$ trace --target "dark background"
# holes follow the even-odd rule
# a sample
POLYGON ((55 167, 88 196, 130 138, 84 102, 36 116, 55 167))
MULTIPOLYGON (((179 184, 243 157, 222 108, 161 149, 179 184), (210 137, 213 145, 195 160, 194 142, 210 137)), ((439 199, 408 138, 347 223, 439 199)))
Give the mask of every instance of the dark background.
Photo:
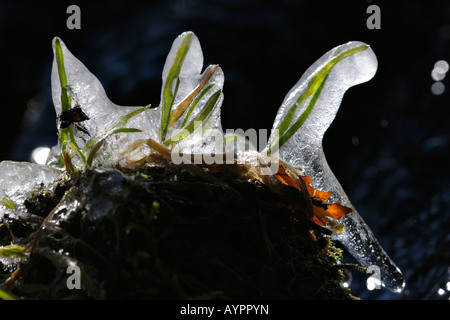
MULTIPOLYGON (((366 276, 353 272, 352 293, 366 299, 450 299, 446 284, 450 281, 450 215, 449 154, 450 102, 448 88, 440 95, 432 94, 430 88, 433 83, 431 72, 437 60, 450 60, 450 4, 445 1, 366 1, 224 1, 177 0, 173 1, 149 1, 142 3, 127 1, 98 1, 94 3, 54 1, 49 4, 34 2, 1 2, 0 6, 1 134, 0 160, 30 161, 31 150, 39 146, 53 146, 56 142, 55 114, 51 100, 50 77, 52 58, 51 41, 54 36, 60 36, 71 51, 99 78, 112 102, 123 105, 159 105, 162 68, 173 39, 184 31, 193 30, 200 40, 205 58, 205 65, 219 63, 225 72, 224 101, 222 108, 222 124, 224 129, 271 128, 277 111, 286 94, 310 65, 331 48, 351 40, 359 40, 371 45, 379 61, 377 74, 370 82, 351 88, 345 95, 338 115, 325 135, 324 148, 330 165, 355 206, 374 231, 383 246, 404 273, 408 284, 402 294, 393 294, 383 290, 368 291, 365 287, 366 276), (367 8, 372 3, 381 8, 381 30, 369 30, 366 26, 367 8), (81 30, 68 30, 66 9, 72 3, 81 7, 81 30)), ((442 82, 450 88, 448 77, 442 82)), ((353 262, 346 253, 346 261, 353 262)))

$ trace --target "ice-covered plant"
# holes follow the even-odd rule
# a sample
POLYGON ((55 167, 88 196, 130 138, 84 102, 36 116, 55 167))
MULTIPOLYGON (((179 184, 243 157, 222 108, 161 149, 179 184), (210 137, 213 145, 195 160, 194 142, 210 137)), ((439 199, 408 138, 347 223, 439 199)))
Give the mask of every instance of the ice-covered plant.
MULTIPOLYGON (((110 101, 98 79, 77 59, 73 56, 59 37, 53 40, 54 59, 52 74, 52 95, 57 117, 58 143, 52 150, 45 166, 7 161, 0 163, 0 220, 7 215, 25 215, 24 201, 32 191, 43 185, 48 188, 64 175, 70 176, 89 167, 132 169, 140 165, 154 165, 151 154, 160 154, 169 162, 175 163, 173 156, 183 155, 183 164, 190 163, 191 155, 210 155, 210 159, 223 159, 228 151, 230 136, 224 136, 220 119, 220 109, 223 99, 224 74, 218 65, 208 66, 203 72, 203 54, 197 37, 191 32, 185 32, 176 38, 166 60, 162 75, 161 101, 157 108, 118 106, 110 101)), ((246 165, 250 177, 258 179, 276 192, 279 185, 286 185, 296 188, 305 198, 312 221, 324 227, 333 238, 342 242, 353 256, 365 267, 376 266, 380 271, 382 284, 393 291, 401 291, 404 285, 402 274, 385 252, 353 206, 327 164, 322 147, 323 135, 335 117, 343 95, 349 87, 370 80, 376 72, 377 60, 370 46, 360 42, 350 42, 330 50, 310 67, 286 96, 277 114, 266 149, 260 151, 235 149, 231 161, 246 165), (277 164, 267 172, 267 163, 277 164)), ((190 165, 189 170, 215 182, 214 178, 197 166, 190 165)), ((231 141, 238 137, 231 135, 231 141)))

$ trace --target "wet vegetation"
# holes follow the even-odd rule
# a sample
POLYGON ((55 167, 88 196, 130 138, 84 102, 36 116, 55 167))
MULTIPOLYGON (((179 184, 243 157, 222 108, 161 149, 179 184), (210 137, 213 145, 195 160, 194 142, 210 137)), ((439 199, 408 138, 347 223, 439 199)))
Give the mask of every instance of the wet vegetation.
POLYGON ((16 242, 28 246, 29 258, 17 264, 15 271, 2 269, 1 278, 2 286, 17 297, 29 299, 239 299, 352 299, 349 290, 341 288, 342 266, 336 264, 341 257, 340 251, 317 231, 308 217, 306 207, 300 200, 295 211, 282 198, 260 183, 239 177, 239 166, 226 166, 212 173, 226 184, 216 184, 205 181, 178 167, 142 167, 132 172, 113 170, 88 170, 73 179, 59 182, 52 190, 37 192, 25 203, 34 221, 9 221, 0 228, 4 246, 14 235, 16 242), (67 289, 68 276, 67 267, 75 263, 81 268, 81 289, 67 289))

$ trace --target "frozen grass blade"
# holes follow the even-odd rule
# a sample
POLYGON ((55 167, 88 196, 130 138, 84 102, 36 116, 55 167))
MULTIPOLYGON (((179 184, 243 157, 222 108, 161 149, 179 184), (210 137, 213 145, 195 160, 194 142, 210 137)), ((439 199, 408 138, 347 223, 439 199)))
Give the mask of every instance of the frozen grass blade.
POLYGON ((143 131, 139 129, 129 128, 123 128, 128 122, 133 117, 138 115, 147 110, 152 106, 150 104, 144 107, 138 108, 121 117, 119 122, 112 126, 112 128, 106 129, 103 135, 94 137, 87 142, 86 146, 88 150, 92 150, 98 142, 98 141, 106 138, 107 137, 117 133, 124 133, 139 132, 143 131))
POLYGON ((0 247, 0 257, 9 258, 27 258, 27 256, 25 253, 26 248, 25 246, 17 245, 7 245, 9 246, 4 246, 0 247))
MULTIPOLYGON (((64 66, 64 60, 61 46, 59 38, 56 37, 54 43, 55 51, 55 55, 60 83, 61 89, 61 103, 62 109, 61 114, 66 111, 68 111, 71 107, 71 99, 68 94, 67 87, 67 78, 64 66)), ((71 131, 71 124, 69 127, 60 129, 59 136, 59 140, 62 150, 66 149, 68 139, 69 131, 71 131)))
POLYGON ((171 118, 171 113, 180 82, 179 75, 185 59, 190 47, 192 37, 193 33, 188 33, 182 41, 175 57, 174 62, 168 73, 164 86, 163 90, 161 123, 160 132, 160 140, 163 141, 165 140, 171 118), (175 82, 175 88, 173 92, 172 89, 175 82))
POLYGON ((67 90, 67 78, 64 66, 64 63, 62 50, 59 38, 55 38, 55 54, 57 65, 60 82, 61 90, 61 92, 62 112, 64 112, 70 109, 71 107, 71 100, 67 90))
MULTIPOLYGON (((64 65, 64 59, 61 46, 59 38, 55 37, 55 55, 60 83, 61 89, 61 103, 62 109, 61 114, 71 109, 71 99, 68 93, 68 85, 66 73, 64 65)), ((63 153, 66 151, 67 144, 68 140, 70 145, 81 158, 86 163, 86 158, 76 143, 74 138, 73 129, 73 124, 71 124, 66 128, 61 128, 59 132, 59 140, 63 153)), ((65 161, 67 171, 71 171, 67 166, 71 167, 70 160, 71 156, 68 152, 66 155, 62 154, 65 161)))
POLYGON ((106 137, 102 139, 91 148, 88 158, 87 157, 85 168, 87 168, 91 167, 93 161, 96 155, 104 143, 106 138, 109 136, 120 133, 125 133, 142 132, 142 130, 133 128, 120 128, 114 130, 106 137))
POLYGON ((303 124, 311 113, 317 100, 319 97, 327 77, 335 65, 340 61, 356 53, 367 50, 370 46, 363 44, 338 54, 338 51, 332 59, 315 74, 308 83, 304 92, 299 96, 295 102, 289 109, 284 118, 281 122, 278 128, 278 133, 270 143, 268 151, 269 154, 277 151, 303 124), (294 117, 299 106, 304 102, 311 97, 312 96, 310 103, 306 109, 292 125, 294 117))
POLYGON ((17 206, 16 205, 13 201, 10 200, 5 197, 4 196, 2 200, 0 200, 0 204, 3 205, 9 209, 13 209, 12 210, 16 209, 17 206))
POLYGON ((91 167, 93 161, 96 155, 103 144, 104 144, 105 140, 103 139, 94 145, 94 146, 91 150, 86 162, 85 168, 87 168, 91 167))
POLYGON ((78 150, 79 155, 84 160, 85 164, 85 168, 90 168, 94 159, 101 147, 104 143, 106 138, 115 134, 124 133, 131 133, 142 132, 142 130, 133 128, 126 128, 124 127, 130 119, 136 116, 149 109, 151 106, 150 104, 144 107, 138 108, 121 117, 121 121, 115 125, 110 129, 106 130, 106 136, 98 141, 99 137, 95 137, 89 140, 86 146, 87 151, 88 149, 89 154, 87 158, 78 150))
POLYGON ((203 123, 204 121, 209 115, 212 111, 216 105, 218 101, 222 91, 219 90, 213 94, 208 101, 200 114, 186 126, 180 129, 181 130, 170 139, 162 143, 167 146, 175 142, 181 141, 183 139, 192 134, 197 127, 198 123, 203 123))
POLYGON ((115 127, 122 127, 126 125, 129 119, 147 110, 151 107, 151 104, 148 105, 144 107, 138 108, 135 110, 121 117, 121 122, 115 127))
MULTIPOLYGON (((273 140, 270 145, 268 150, 268 154, 274 153, 300 128, 309 116, 316 103, 317 100, 320 95, 327 78, 329 74, 327 74, 320 85, 317 90, 314 94, 308 106, 295 122, 294 124, 287 129, 283 127, 283 130, 279 129, 279 133, 276 139, 273 140)), ((289 124, 292 120, 293 112, 289 111, 288 115, 289 117, 289 124)), ((297 103, 290 109, 296 109, 297 103)))
POLYGON ((185 117, 182 122, 181 127, 184 127, 193 111, 195 109, 199 102, 208 91, 215 86, 215 84, 211 84, 202 91, 196 98, 192 104, 187 112, 185 117))
POLYGON ((121 133, 133 133, 142 132, 142 130, 141 129, 131 128, 120 128, 112 131, 110 135, 121 133))
MULTIPOLYGON (((220 65, 214 65, 205 77, 195 89, 178 105, 176 109, 172 111, 169 126, 169 130, 172 129, 175 124, 195 98, 209 81, 214 73, 220 65)), ((191 114, 193 110, 200 100, 204 95, 214 84, 207 87, 207 90, 203 90, 200 96, 202 97, 195 99, 194 103, 189 110, 187 117, 191 114)), ((186 117, 183 123, 187 121, 186 117)))
POLYGON ((71 125, 66 129, 70 129, 69 132, 69 137, 70 143, 69 141, 70 146, 74 149, 83 161, 84 162, 86 162, 86 158, 84 154, 82 152, 78 146, 75 141, 73 130, 73 125, 71 125))

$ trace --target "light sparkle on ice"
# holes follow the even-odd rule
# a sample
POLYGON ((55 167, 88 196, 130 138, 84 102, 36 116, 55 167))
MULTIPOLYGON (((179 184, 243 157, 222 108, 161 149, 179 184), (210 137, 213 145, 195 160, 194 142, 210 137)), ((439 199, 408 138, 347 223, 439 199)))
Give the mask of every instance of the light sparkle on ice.
MULTIPOLYGON (((53 101, 57 117, 62 115, 62 90, 67 90, 71 100, 71 109, 78 104, 89 119, 80 123, 81 128, 73 127, 73 137, 66 146, 74 167, 80 170, 85 168, 90 151, 97 146, 97 156, 93 160, 93 167, 112 167, 118 164, 127 147, 140 140, 151 139, 181 152, 202 153, 217 152, 217 145, 223 146, 224 137, 221 125, 220 112, 223 96, 224 75, 219 66, 209 66, 203 71, 203 54, 197 37, 191 32, 185 32, 176 38, 168 55, 162 74, 161 103, 156 107, 142 107, 120 106, 110 101, 98 79, 70 52, 62 41, 56 38, 52 41, 54 53, 57 40, 60 45, 68 86, 61 88, 56 53, 51 76, 53 101), (196 118, 201 119, 203 127, 199 130, 189 124, 196 118), (186 132, 182 139, 171 141, 179 135, 180 129, 186 132), (167 132, 161 133, 161 127, 165 122, 167 132)), ((287 163, 300 169, 303 175, 311 177, 314 189, 332 193, 331 202, 355 209, 340 220, 344 226, 344 232, 334 232, 333 237, 341 242, 354 257, 365 267, 373 265, 380 267, 382 284, 393 291, 399 292, 403 289, 404 281, 402 274, 380 245, 374 235, 353 206, 328 165, 322 147, 323 135, 335 117, 345 92, 349 87, 371 80, 377 69, 377 60, 371 48, 360 42, 350 42, 331 49, 312 65, 288 93, 277 113, 269 143, 263 153, 271 150, 279 141, 280 148, 272 153, 287 163), (277 137, 278 130, 285 135, 277 137)), ((0 199, 4 201, 0 208, 0 219, 6 213, 21 214, 26 211, 23 206, 23 202, 33 190, 38 189, 43 184, 48 187, 63 174, 62 147, 60 142, 51 150, 46 165, 5 161, 0 164, 0 199)), ((238 158, 257 158, 256 150, 238 153, 238 158)), ((144 158, 149 148, 143 145, 140 156, 144 158)), ((36 151, 35 159, 41 159, 36 151)), ((130 157, 137 155, 124 153, 130 157)))

